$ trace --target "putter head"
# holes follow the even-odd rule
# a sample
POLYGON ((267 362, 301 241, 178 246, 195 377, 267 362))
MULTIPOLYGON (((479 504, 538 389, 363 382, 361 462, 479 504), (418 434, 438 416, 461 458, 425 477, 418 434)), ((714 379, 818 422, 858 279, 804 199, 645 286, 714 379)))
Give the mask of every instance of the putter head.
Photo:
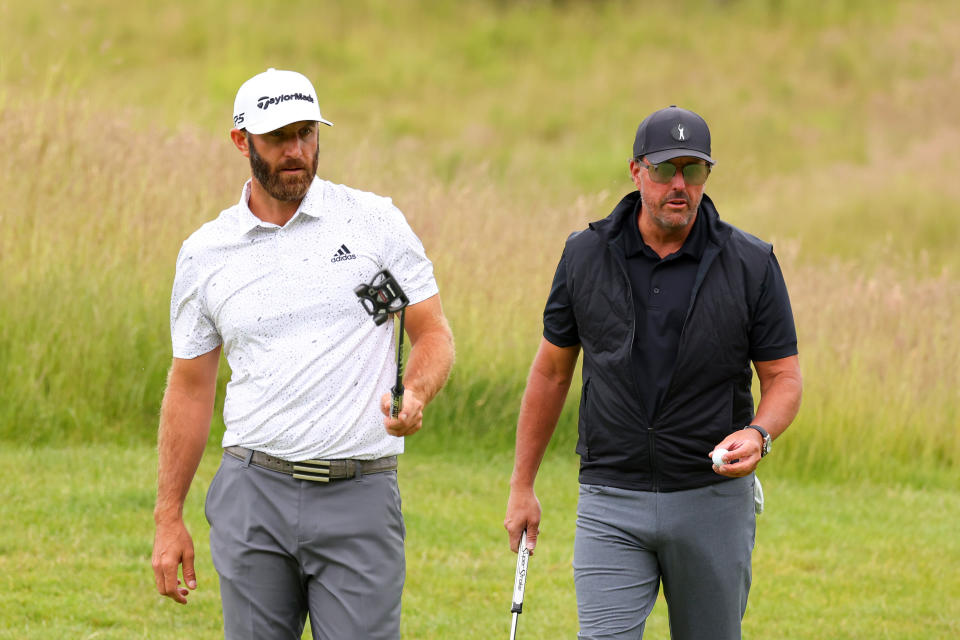
POLYGON ((355 287, 354 291, 364 308, 378 326, 386 322, 390 314, 398 312, 405 308, 410 303, 397 281, 386 268, 376 273, 369 284, 361 284, 355 287))

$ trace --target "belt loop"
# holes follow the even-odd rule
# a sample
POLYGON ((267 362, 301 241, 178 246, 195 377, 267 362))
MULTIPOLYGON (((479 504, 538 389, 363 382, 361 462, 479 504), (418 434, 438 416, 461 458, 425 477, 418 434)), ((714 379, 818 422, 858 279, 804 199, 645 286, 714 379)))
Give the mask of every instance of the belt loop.
POLYGON ((355 471, 354 478, 359 481, 362 477, 362 464, 360 460, 355 460, 354 463, 355 467, 355 471))
POLYGON ((243 464, 244 468, 248 468, 250 465, 254 454, 254 450, 249 449, 246 454, 243 464))

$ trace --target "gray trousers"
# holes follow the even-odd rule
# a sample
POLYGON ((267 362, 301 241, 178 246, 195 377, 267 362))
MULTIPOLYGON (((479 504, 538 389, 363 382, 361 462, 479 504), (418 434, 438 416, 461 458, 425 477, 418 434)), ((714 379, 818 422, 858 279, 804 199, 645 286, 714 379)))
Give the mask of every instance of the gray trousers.
POLYGON ((739 640, 751 579, 751 555, 755 540, 754 475, 750 475, 703 488, 669 493, 633 491, 597 485, 580 485, 574 556, 574 571, 581 639, 641 639, 647 617, 652 610, 662 581, 667 606, 672 640, 739 640))
POLYGON ((206 496, 206 515, 210 526, 211 555, 220 580, 226 640, 300 640, 308 611, 314 640, 340 640, 346 638, 399 639, 401 596, 405 575, 404 541, 405 531, 395 470, 324 483, 293 479, 290 475, 257 467, 225 454, 206 496))

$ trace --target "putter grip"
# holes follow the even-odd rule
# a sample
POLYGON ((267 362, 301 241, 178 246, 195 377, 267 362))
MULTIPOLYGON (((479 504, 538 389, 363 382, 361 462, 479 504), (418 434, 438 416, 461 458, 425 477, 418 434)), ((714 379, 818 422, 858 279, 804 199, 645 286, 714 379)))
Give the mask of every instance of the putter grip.
POLYGON ((390 414, 392 418, 397 418, 402 407, 402 403, 404 391, 404 386, 400 383, 399 383, 391 389, 392 399, 391 412, 390 414))
POLYGON ((529 551, 526 547, 526 534, 524 530, 521 536, 520 545, 518 552, 517 564, 512 605, 511 610, 512 613, 522 613, 524 595, 529 557, 529 551))

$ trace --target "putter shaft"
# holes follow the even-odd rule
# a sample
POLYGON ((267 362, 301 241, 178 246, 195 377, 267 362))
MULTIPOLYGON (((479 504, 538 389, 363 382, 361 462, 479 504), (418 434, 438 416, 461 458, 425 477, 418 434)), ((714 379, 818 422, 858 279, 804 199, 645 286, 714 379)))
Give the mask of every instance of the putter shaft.
POLYGON ((400 317, 397 348, 397 372, 395 385, 391 390, 392 397, 391 412, 391 417, 397 418, 402 407, 404 388, 402 381, 403 365, 402 366, 403 356, 404 326, 405 314, 405 307, 400 312, 400 317))
POLYGON ((399 312, 400 316, 400 321, 397 350, 397 372, 396 383, 391 390, 391 401, 390 416, 397 419, 401 409, 404 390, 402 382, 402 368, 405 309, 409 301, 396 280, 386 268, 376 273, 369 284, 363 283, 354 288, 354 293, 359 299, 365 311, 370 315, 377 326, 381 326, 399 312))

